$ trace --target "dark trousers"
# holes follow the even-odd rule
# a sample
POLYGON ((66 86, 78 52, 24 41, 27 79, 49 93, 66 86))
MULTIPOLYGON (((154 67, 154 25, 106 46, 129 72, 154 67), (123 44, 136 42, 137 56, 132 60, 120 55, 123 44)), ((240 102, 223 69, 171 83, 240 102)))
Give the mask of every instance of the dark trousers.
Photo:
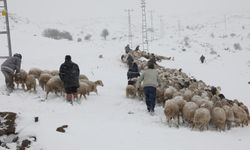
POLYGON ((14 77, 13 73, 3 70, 2 71, 2 72, 5 77, 5 81, 7 89, 11 91, 14 89, 14 84, 13 81, 14 83, 13 78, 14 77))
POLYGON ((156 99, 156 88, 151 86, 147 86, 149 87, 144 87, 144 93, 146 101, 146 103, 148 111, 154 112, 155 103, 156 99))

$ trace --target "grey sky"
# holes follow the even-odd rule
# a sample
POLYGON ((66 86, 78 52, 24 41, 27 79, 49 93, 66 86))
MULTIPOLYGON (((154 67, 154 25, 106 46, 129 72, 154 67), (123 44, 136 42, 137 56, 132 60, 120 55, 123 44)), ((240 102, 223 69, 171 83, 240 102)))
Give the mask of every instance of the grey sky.
MULTIPOLYGON (((130 8, 134 9, 136 11, 140 11, 140 6, 141 0, 12 0, 8 1, 9 9, 13 12, 26 16, 43 19, 58 18, 56 19, 65 18, 78 18, 81 16, 107 16, 122 15, 125 9, 130 8)), ((147 10, 153 10, 160 14, 168 14, 170 15, 175 14, 182 14, 202 12, 232 12, 250 10, 250 0, 146 0, 147 4, 147 10)))

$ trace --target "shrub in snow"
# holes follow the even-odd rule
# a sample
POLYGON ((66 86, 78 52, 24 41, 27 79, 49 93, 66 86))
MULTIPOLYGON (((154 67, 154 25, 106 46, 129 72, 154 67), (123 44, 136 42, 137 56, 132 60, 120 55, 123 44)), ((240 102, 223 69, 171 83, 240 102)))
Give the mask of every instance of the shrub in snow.
POLYGON ((210 37, 211 35, 211 39, 212 38, 216 37, 214 35, 214 33, 211 33, 210 37))
POLYGON ((84 38, 84 40, 90 41, 89 40, 91 39, 92 35, 91 34, 87 34, 84 38))
POLYGON ((69 32, 65 31, 62 32, 56 29, 45 29, 43 32, 43 36, 46 37, 58 40, 63 39, 73 40, 72 36, 69 32))
POLYGON ((247 37, 250 38, 250 34, 249 32, 247 37))
POLYGON ((82 40, 83 39, 79 38, 78 37, 77 42, 81 42, 82 40))
POLYGON ((234 45, 234 49, 237 50, 242 50, 242 48, 240 44, 239 43, 235 43, 234 45))
POLYGON ((235 33, 231 33, 230 35, 231 37, 235 37, 237 35, 235 33))
POLYGON ((102 33, 101 34, 102 37, 106 40, 106 39, 109 34, 108 30, 107 29, 103 29, 102 33))

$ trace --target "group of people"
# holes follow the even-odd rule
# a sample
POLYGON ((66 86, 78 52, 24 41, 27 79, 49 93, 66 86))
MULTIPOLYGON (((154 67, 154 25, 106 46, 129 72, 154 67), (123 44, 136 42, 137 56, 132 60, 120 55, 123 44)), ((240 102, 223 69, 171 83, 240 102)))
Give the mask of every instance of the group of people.
MULTIPOLYGON (((160 83, 160 81, 158 73, 156 69, 155 68, 156 62, 155 57, 150 58, 147 64, 147 69, 143 70, 141 74, 140 73, 139 69, 137 64, 131 55, 128 55, 131 57, 127 57, 127 63, 129 68, 127 74, 128 84, 135 85, 137 90, 138 90, 140 86, 142 86, 145 97, 147 109, 147 111, 151 113, 152 115, 154 112, 154 111, 156 100, 156 88, 160 83)), ((127 51, 129 46, 128 44, 125 48, 125 52, 127 53, 130 51, 127 51)), ((139 46, 137 46, 136 50, 139 50, 139 46)))
MULTIPOLYGON (((79 67, 76 63, 72 62, 71 57, 70 55, 66 55, 65 58, 65 62, 62 64, 61 65, 59 69, 59 75, 61 80, 63 81, 66 94, 66 100, 72 103, 73 99, 77 99, 77 89, 79 86, 79 78, 80 72, 79 67)), ((14 90, 14 76, 15 74, 20 72, 21 66, 22 55, 17 53, 15 54, 4 61, 1 66, 1 70, 5 78, 5 83, 7 88, 7 92, 10 93, 14 90)))

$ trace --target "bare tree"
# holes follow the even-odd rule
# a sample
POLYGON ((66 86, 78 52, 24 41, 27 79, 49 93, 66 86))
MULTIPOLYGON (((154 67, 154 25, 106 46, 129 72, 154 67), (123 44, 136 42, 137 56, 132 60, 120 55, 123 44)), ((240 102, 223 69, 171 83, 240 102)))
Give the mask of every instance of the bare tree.
POLYGON ((107 29, 103 29, 102 33, 101 34, 102 37, 106 40, 106 39, 109 34, 108 30, 107 29))

